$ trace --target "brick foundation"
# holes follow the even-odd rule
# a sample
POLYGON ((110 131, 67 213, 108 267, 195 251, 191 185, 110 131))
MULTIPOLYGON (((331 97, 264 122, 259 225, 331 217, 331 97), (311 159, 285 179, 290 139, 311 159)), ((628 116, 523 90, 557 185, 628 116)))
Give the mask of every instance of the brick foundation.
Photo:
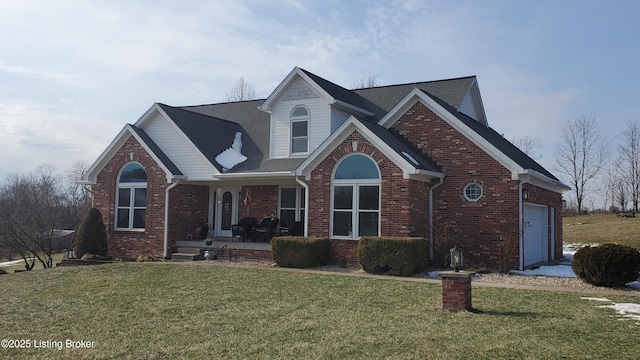
POLYGON ((456 311, 468 311, 472 310, 471 279, 472 273, 466 272, 458 272, 448 271, 441 273, 442 281, 442 298, 443 310, 456 311))

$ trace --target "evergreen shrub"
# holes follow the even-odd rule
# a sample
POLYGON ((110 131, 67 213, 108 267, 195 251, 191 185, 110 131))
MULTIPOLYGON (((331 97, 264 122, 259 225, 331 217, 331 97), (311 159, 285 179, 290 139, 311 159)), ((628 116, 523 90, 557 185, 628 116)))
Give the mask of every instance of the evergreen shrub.
POLYGON ((328 264, 330 261, 331 241, 327 238, 303 237, 287 236, 289 237, 275 237, 271 239, 272 255, 273 259, 278 266, 292 268, 308 268, 328 264))
POLYGON ((86 215, 80 224, 76 232, 74 240, 74 245, 75 257, 78 259, 82 258, 85 254, 94 254, 100 256, 106 256, 108 251, 107 244, 107 238, 105 226, 102 220, 102 216, 99 210, 95 208, 91 208, 86 215))
POLYGON ((627 283, 638 279, 640 268, 640 252, 632 247, 614 244, 606 244, 593 247, 587 246, 578 250, 575 254, 573 259, 572 268, 574 272, 578 277, 586 282, 596 286, 613 287, 619 287, 623 286, 627 283))
POLYGON ((425 238, 419 237, 362 237, 359 242, 358 247, 358 258, 360 266, 368 273, 402 276, 410 276, 425 270, 428 265, 429 253, 429 243, 425 238))

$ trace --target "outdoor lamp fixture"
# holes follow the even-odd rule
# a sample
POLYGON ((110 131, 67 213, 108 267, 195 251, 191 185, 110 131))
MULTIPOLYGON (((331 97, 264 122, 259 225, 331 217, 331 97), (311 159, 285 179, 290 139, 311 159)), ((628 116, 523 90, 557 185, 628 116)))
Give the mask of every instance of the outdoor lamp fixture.
POLYGON ((528 189, 522 189, 522 197, 525 201, 526 200, 529 198, 529 193, 528 189))
POLYGON ((452 248, 450 249, 451 261, 450 267, 456 272, 460 272, 459 271, 463 266, 463 251, 462 247, 458 244, 457 244, 452 248))

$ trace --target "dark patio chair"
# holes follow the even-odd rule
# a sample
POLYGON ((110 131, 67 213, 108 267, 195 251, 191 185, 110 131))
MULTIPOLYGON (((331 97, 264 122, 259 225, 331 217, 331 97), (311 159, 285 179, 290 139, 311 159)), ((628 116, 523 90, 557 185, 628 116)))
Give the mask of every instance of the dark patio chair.
POLYGON ((289 235, 294 236, 303 236, 304 232, 304 223, 301 221, 294 221, 292 225, 289 230, 289 235))
POLYGON ((256 241, 261 242, 259 241, 269 242, 273 236, 277 234, 279 219, 275 218, 268 217, 263 219, 259 226, 255 230, 255 235, 256 241))
POLYGON ((254 217, 245 217, 240 219, 236 225, 232 225, 232 241, 237 235, 241 241, 246 241, 250 236, 255 242, 255 238, 253 238, 254 230, 257 224, 257 219, 254 217))

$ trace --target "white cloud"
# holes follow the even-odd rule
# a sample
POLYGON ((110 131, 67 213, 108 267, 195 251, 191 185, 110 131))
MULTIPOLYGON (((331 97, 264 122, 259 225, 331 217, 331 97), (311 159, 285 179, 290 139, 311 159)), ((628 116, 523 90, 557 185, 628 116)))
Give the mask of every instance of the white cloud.
POLYGON ((27 100, 14 99, 0 103, 0 153, 6 154, 0 158, 0 174, 31 172, 38 164, 45 163, 53 165, 62 170, 69 168, 75 161, 84 160, 93 161, 117 133, 117 129, 103 119, 96 118, 81 109, 65 109, 34 103, 27 100))
POLYGON ((478 79, 488 119, 489 125, 508 139, 528 137, 541 139, 543 144, 541 163, 550 170, 553 157, 554 145, 560 130, 568 118, 574 117, 574 109, 585 101, 588 91, 588 87, 574 88, 565 87, 553 88, 550 81, 538 76, 518 71, 505 67, 495 67, 488 68, 478 79))
POLYGON ((88 90, 90 87, 80 81, 72 74, 60 73, 54 73, 18 66, 7 65, 0 62, 0 72, 21 76, 31 77, 49 82, 75 87, 82 90, 88 90))

